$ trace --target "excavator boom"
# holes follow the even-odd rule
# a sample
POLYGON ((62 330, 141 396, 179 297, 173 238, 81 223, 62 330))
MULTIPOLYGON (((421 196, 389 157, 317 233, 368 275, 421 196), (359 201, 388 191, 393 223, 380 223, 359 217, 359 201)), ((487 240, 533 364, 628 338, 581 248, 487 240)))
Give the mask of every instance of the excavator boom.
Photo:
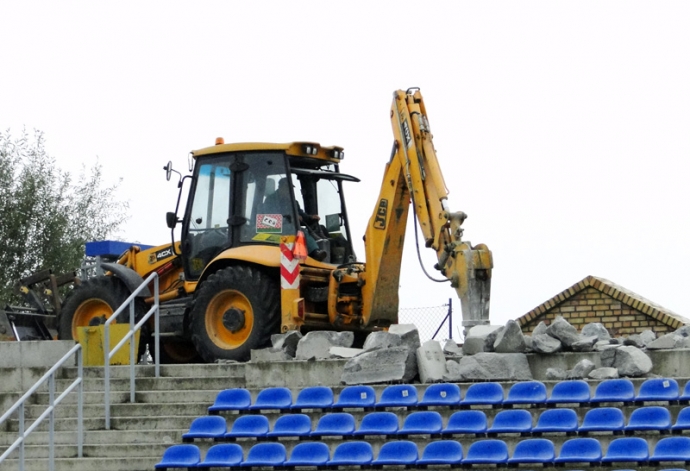
POLYGON ((363 316, 365 324, 384 323, 392 318, 398 306, 397 291, 408 210, 411 203, 426 245, 437 253, 438 262, 435 266, 450 282, 461 300, 464 327, 488 323, 489 315, 491 273, 493 265, 491 252, 484 243, 473 247, 469 241, 462 241, 462 225, 467 215, 461 212, 452 212, 448 206, 447 197, 448 193, 436 154, 422 95, 418 88, 405 91, 395 91, 391 111, 391 120, 394 136, 394 143, 391 158, 387 165, 377 206, 369 222, 366 233, 367 279, 362 291, 363 301, 363 316))

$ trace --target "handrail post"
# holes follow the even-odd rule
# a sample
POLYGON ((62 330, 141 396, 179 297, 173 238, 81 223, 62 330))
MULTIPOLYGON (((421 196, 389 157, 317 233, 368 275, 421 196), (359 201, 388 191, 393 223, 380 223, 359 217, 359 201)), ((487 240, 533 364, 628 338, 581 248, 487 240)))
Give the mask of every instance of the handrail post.
POLYGON ((110 377, 109 362, 110 364, 109 352, 110 348, 109 335, 109 326, 106 321, 104 328, 104 340, 103 338, 104 346, 104 391, 105 413, 105 429, 110 430, 110 377))
POLYGON ((449 328, 449 339, 453 339, 452 318, 452 298, 449 298, 448 309, 449 328))
POLYGON ((22 440, 20 445, 19 460, 19 470, 24 471, 25 451, 25 407, 23 401, 19 410, 19 434, 22 440))
POLYGON ((79 385, 78 388, 78 422, 77 437, 78 457, 83 458, 83 402, 83 386, 84 382, 83 367, 83 358, 82 349, 77 350, 77 361, 79 385))
POLYGON ((159 278, 155 276, 154 283, 154 300, 155 304, 154 321, 154 328, 155 350, 155 376, 156 378, 160 377, 160 312, 159 289, 159 278))
POLYGON ((49 471, 55 471, 55 466, 54 436, 55 420, 55 412, 54 414, 55 406, 55 372, 53 372, 49 378, 49 406, 51 409, 49 417, 49 471))
POLYGON ((130 327, 129 329, 132 334, 129 340, 130 342, 130 402, 131 404, 135 403, 135 365, 137 361, 135 350, 135 334, 134 330, 135 324, 135 300, 131 299, 129 307, 130 316, 130 327))

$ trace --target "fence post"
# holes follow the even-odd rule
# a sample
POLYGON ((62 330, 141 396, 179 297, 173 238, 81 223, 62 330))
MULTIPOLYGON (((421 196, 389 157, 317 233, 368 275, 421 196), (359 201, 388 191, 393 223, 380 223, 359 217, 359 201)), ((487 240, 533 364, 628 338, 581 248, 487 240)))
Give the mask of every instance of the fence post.
POLYGON ((449 328, 449 339, 453 339, 452 317, 452 298, 449 298, 448 305, 448 315, 447 313, 449 328))

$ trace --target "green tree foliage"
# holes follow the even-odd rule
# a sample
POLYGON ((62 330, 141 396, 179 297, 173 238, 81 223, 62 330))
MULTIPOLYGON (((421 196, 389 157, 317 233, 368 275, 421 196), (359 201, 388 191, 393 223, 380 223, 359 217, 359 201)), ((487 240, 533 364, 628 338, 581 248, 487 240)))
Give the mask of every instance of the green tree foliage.
POLYGON ((84 168, 75 180, 70 173, 58 169, 55 158, 46 153, 44 134, 36 130, 32 136, 25 131, 16 139, 8 132, 0 132, 0 304, 12 300, 12 285, 21 278, 43 268, 51 268, 55 274, 71 271, 79 267, 84 257, 85 241, 111 238, 127 218, 128 202, 116 200, 115 195, 119 182, 111 186, 105 186, 101 167, 99 163, 88 169, 84 168))

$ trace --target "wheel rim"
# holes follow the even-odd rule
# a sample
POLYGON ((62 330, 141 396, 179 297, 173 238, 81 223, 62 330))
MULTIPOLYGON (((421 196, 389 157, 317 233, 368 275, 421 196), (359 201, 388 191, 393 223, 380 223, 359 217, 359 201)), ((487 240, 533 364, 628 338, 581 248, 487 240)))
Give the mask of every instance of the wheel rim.
POLYGON ((72 334, 74 339, 78 338, 77 333, 78 328, 89 326, 93 319, 102 318, 109 319, 113 313, 113 310, 109 304, 102 299, 92 298, 81 303, 74 313, 72 321, 72 334))
POLYGON ((214 296, 208 306, 205 318, 207 331, 210 338, 216 346, 226 350, 234 349, 243 345, 248 339, 252 331, 254 320, 254 315, 251 303, 244 294, 234 290, 224 290, 214 296), (230 310, 242 312, 243 321, 242 325, 238 329, 230 330, 227 326, 227 320, 224 318, 230 310))

